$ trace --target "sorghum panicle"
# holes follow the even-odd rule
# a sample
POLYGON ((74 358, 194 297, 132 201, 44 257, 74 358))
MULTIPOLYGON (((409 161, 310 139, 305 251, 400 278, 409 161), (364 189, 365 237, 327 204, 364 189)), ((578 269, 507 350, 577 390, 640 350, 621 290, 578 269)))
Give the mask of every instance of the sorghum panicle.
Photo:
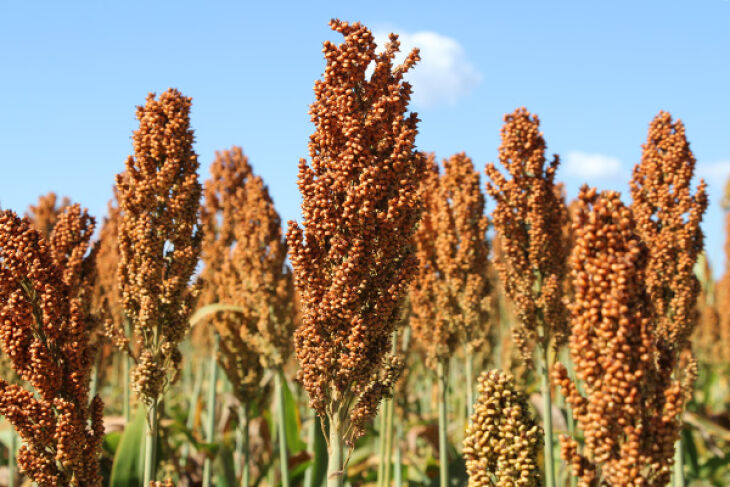
POLYGON ((495 262, 506 292, 514 304, 520 324, 514 331, 515 340, 526 359, 530 356, 531 344, 540 340, 542 348, 549 346, 549 341, 554 339, 556 346, 565 341, 567 322, 565 307, 563 303, 563 283, 566 272, 566 261, 569 250, 562 233, 566 217, 565 204, 558 195, 554 178, 559 162, 557 155, 548 165, 545 156, 545 141, 539 129, 539 120, 524 108, 520 108, 505 117, 505 124, 501 130, 502 140, 499 151, 499 160, 512 178, 508 179, 490 162, 485 171, 492 182, 487 182, 487 191, 497 204, 492 216, 501 247, 495 254, 499 256, 495 262))
POLYGON ((456 306, 450 299, 444 272, 440 269, 437 250, 437 241, 439 233, 438 222, 439 189, 440 177, 438 165, 433 155, 428 155, 426 173, 418 191, 423 207, 423 212, 414 236, 417 257, 419 264, 416 276, 411 282, 409 288, 410 324, 417 342, 425 351, 426 363, 434 370, 439 362, 451 356, 459 343, 459 333, 454 317, 457 313, 456 306))
POLYGON ((687 346, 697 319, 694 309, 700 286, 694 274, 694 266, 703 247, 703 235, 700 225, 707 206, 706 184, 702 180, 693 195, 691 183, 696 162, 685 135, 685 127, 680 120, 674 121, 668 112, 660 112, 650 124, 647 141, 644 145, 640 164, 636 165, 630 186, 633 201, 631 207, 636 223, 637 234, 645 243, 648 249, 646 284, 652 303, 654 318, 660 343, 668 356, 664 360, 676 361, 680 351, 687 346))
POLYGON ((31 220, 32 226, 46 238, 50 236, 60 214, 63 212, 64 208, 70 205, 70 199, 64 196, 59 203, 57 195, 52 191, 47 194, 39 197, 37 205, 31 205, 25 215, 31 220))
POLYGON ((239 397, 247 403, 253 396, 264 367, 282 367, 293 349, 293 285, 291 273, 285 263, 287 247, 282 237, 280 218, 266 187, 260 177, 253 174, 247 158, 238 146, 217 154, 211 169, 211 178, 205 184, 205 204, 200 211, 206 234, 203 249, 203 259, 206 264, 204 275, 210 277, 206 282, 207 294, 212 301, 239 306, 243 311, 220 313, 212 320, 221 336, 222 363, 233 383, 240 385, 239 397))
POLYGON ((603 482, 612 486, 665 486, 670 479, 675 443, 679 433, 679 416, 684 400, 680 382, 672 378, 672 370, 658 364, 655 359, 656 331, 652 318, 650 297, 645 288, 647 250, 637 232, 631 209, 623 205, 617 192, 607 191, 599 195, 584 185, 579 194, 580 205, 574 223, 575 244, 570 259, 574 298, 571 306, 572 328, 568 344, 576 375, 582 386, 583 396, 560 363, 554 368, 553 379, 562 389, 584 438, 584 446, 580 453, 577 441, 565 435, 561 437, 562 455, 572 466, 581 486, 593 486, 603 482))
POLYGON ((104 431, 102 419, 103 404, 97 395, 90 402, 89 389, 91 363, 90 330, 84 310, 82 286, 88 285, 83 278, 83 261, 93 229, 93 219, 75 205, 67 210, 59 220, 49 241, 32 227, 29 219, 19 219, 11 210, 0 214, 0 342, 18 376, 33 386, 33 392, 0 378, 0 413, 15 427, 24 442, 16 458, 21 470, 38 485, 81 486, 100 486, 102 479, 98 468, 104 431))
POLYGON ((190 99, 171 89, 160 95, 159 99, 150 94, 145 105, 137 107, 137 118, 141 124, 133 136, 135 154, 127 159, 125 172, 117 176, 117 190, 121 216, 118 229, 120 258, 118 276, 124 313, 130 320, 140 351, 133 374, 135 388, 145 403, 150 404, 158 399, 170 378, 178 373, 181 358, 178 345, 190 327, 188 321, 197 293, 197 285, 189 286, 200 252, 201 237, 198 216, 201 188, 198 182, 198 160, 193 148, 193 132, 189 125, 190 99))
POLYGON ((543 433, 533 416, 529 412, 529 403, 524 393, 516 388, 513 375, 497 370, 482 373, 478 379, 478 395, 470 423, 466 430, 463 449, 469 481, 469 487, 540 487, 540 472, 538 458, 543 442, 543 433))
POLYGON ((413 149, 418 119, 415 113, 406 113, 412 89, 402 76, 419 60, 417 50, 412 51, 401 66, 392 66, 399 47, 397 36, 392 34, 384 52, 377 54, 373 34, 361 24, 333 20, 330 27, 346 37, 341 45, 325 42, 323 51, 327 62, 323 79, 315 83, 315 101, 309 110, 317 131, 310 137, 311 166, 301 160, 298 184, 303 197, 302 208, 303 226, 291 222, 287 236, 301 307, 302 324, 295 334, 296 353, 301 366, 300 379, 309 395, 311 406, 322 416, 328 415, 349 431, 346 440, 350 445, 363 431, 364 424, 373 417, 381 398, 389 393, 400 369, 399 361, 386 354, 405 291, 417 268, 412 238, 420 213, 417 190, 424 169, 422 157, 413 149), (373 70, 369 79, 365 76, 372 64, 373 70))
POLYGON ((457 344, 464 343, 473 348, 484 344, 488 334, 489 282, 487 277, 489 247, 486 234, 489 222, 484 214, 485 199, 480 187, 480 178, 471 161, 463 152, 444 161, 444 174, 440 177, 433 156, 429 160, 429 171, 421 187, 421 197, 424 204, 424 212, 415 237, 420 265, 418 276, 411 283, 412 324, 421 344, 425 346, 431 365, 452 355, 457 344))

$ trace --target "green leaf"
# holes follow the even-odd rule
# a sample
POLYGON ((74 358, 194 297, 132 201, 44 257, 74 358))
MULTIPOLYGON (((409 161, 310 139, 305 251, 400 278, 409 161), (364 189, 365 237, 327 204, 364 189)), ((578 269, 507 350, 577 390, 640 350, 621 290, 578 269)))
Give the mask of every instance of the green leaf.
POLYGON ((116 431, 115 432, 109 433, 104 436, 103 445, 102 443, 103 450, 113 457, 116 452, 118 447, 123 433, 116 431))
POLYGON ((146 420, 145 407, 139 407, 133 419, 126 427, 122 435, 115 453, 109 486, 111 487, 142 487, 143 481, 143 468, 146 420))
POLYGON ((290 456, 295 455, 305 450, 306 446, 305 442, 301 440, 301 422, 299 416, 298 406, 288 385, 288 381, 284 380, 282 382, 283 386, 285 406, 285 415, 287 443, 290 456))
POLYGON ((230 305, 224 304, 217 303, 208 305, 202 307, 197 310, 190 319, 190 325, 194 326, 200 321, 213 314, 223 311, 239 312, 239 313, 244 311, 242 307, 234 305, 230 305))
POLYGON ((699 469, 698 453, 692 432, 689 428, 685 427, 681 432, 682 444, 684 448, 684 459, 685 465, 688 465, 690 469, 690 475, 695 477, 698 475, 699 469))
POLYGON ((315 430, 313 455, 314 455, 312 467, 312 487, 321 487, 324 485, 327 473, 328 461, 328 454, 326 442, 321 426, 321 420, 319 415, 315 414, 315 430))
POLYGON ((218 449, 218 453, 214 464, 216 473, 215 476, 216 480, 214 485, 218 487, 236 487, 237 483, 234 466, 233 452, 223 443, 218 449))

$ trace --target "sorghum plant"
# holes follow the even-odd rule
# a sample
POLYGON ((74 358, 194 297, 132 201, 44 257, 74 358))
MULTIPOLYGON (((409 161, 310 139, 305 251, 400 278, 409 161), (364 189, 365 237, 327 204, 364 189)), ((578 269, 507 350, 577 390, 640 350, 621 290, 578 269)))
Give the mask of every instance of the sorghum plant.
POLYGON ((101 486, 99 462, 104 431, 102 419, 103 404, 99 396, 89 399, 89 387, 92 356, 89 341, 90 326, 85 313, 83 301, 88 283, 84 278, 86 258, 94 220, 74 205, 61 217, 49 241, 33 228, 29 219, 19 219, 11 210, 0 214, 0 342, 18 376, 32 386, 32 391, 0 378, 0 412, 16 429, 24 442, 17 459, 21 470, 39 486, 101 486))
POLYGON ((542 443, 542 430, 529 412, 529 403, 523 392, 516 387, 513 375, 497 370, 482 373, 478 379, 478 394, 470 424, 467 428, 463 451, 469 480, 468 487, 540 487, 540 472, 537 460, 542 443))
POLYGON ((421 340, 429 349, 428 355, 432 363, 451 356, 457 343, 464 343, 470 351, 482 344, 488 332, 489 286, 487 275, 489 245, 486 236, 488 221, 484 213, 485 200, 480 188, 479 173, 475 171, 471 159, 461 152, 444 161, 444 174, 440 176, 432 157, 428 160, 429 170, 420 190, 425 209, 415 237, 420 265, 418 278, 411 283, 413 323, 421 340), (430 313, 441 313, 440 319, 431 318, 430 313))
POLYGON ((495 262, 506 293, 513 303, 519 323, 512 333, 527 363, 534 342, 540 351, 544 406, 545 458, 546 486, 554 486, 552 442, 552 407, 549 379, 549 349, 552 342, 557 347, 566 340, 567 317, 563 299, 568 248, 562 234, 567 213, 554 180, 559 161, 557 155, 546 167, 545 142, 539 127, 539 120, 523 107, 505 116, 499 155, 500 162, 512 178, 507 180, 491 163, 487 165, 486 172, 491 181, 487 183, 487 190, 497 204, 492 216, 500 247, 496 253, 499 257, 495 262))
POLYGON ((680 415, 685 398, 680 380, 672 378, 672 371, 656 361, 658 331, 653 323, 651 298, 645 287, 647 267, 647 250, 640 237, 631 210, 622 204, 619 193, 609 191, 599 194, 585 186, 580 191, 580 207, 574 224, 575 242, 570 261, 572 282, 575 295, 571 309, 572 325, 569 346, 576 376, 582 385, 583 395, 563 365, 557 364, 554 371, 554 380, 562 389, 584 436, 582 452, 576 440, 566 435, 560 437, 563 456, 572 466, 581 486, 607 485, 614 486, 665 486, 671 477, 674 445, 679 433, 680 415))
MULTIPOLYGON (((437 369, 439 387, 443 389, 439 406, 445 406, 445 399, 448 364, 458 345, 463 344, 466 348, 467 402, 470 408, 473 401, 472 376, 473 349, 484 343, 488 330, 489 284, 487 278, 489 246, 486 235, 488 224, 484 211, 485 200, 480 188, 480 178, 471 161, 463 152, 444 160, 444 174, 439 177, 438 168, 432 156, 428 161, 429 169, 420 191, 425 208, 415 238, 420 266, 417 277, 411 284, 412 323, 418 339, 427 350, 428 362, 437 369)), ((446 417, 440 419, 440 431, 444 437, 440 461, 443 476, 447 474, 445 439, 446 417)))
POLYGON ((39 197, 37 205, 31 205, 25 215, 30 219, 34 228, 42 234, 45 238, 49 237, 58 219, 64 208, 70 205, 70 199, 64 196, 59 203, 56 193, 51 192, 39 197))
POLYGON ((277 409, 283 486, 288 485, 288 461, 284 415, 283 376, 282 368, 293 348, 292 336, 294 331, 293 286, 291 273, 285 262, 287 247, 282 237, 280 218, 266 187, 260 177, 253 174, 247 158, 239 147, 218 154, 211 168, 211 178, 205 184, 205 203, 200 212, 206 234, 203 247, 203 259, 206 264, 205 274, 215 302, 236 306, 236 312, 227 311, 214 318, 213 322, 221 338, 221 353, 220 362, 232 383, 244 408, 260 395, 259 383, 263 367, 274 370, 277 383, 277 409))
MULTIPOLYGON (((145 486, 154 479, 154 455, 157 430, 157 404, 168 383, 178 375, 181 358, 178 345, 189 329, 188 321, 197 292, 197 286, 189 286, 200 252, 201 238, 198 217, 201 189, 198 179, 198 160, 193 148, 193 132, 189 126, 190 98, 185 97, 176 90, 169 89, 156 100, 154 94, 150 94, 145 105, 137 108, 137 118, 141 124, 133 136, 135 154, 127 159, 125 172, 117 176, 117 190, 121 217, 118 230, 120 258, 118 276, 124 314, 131 322, 134 338, 139 348, 133 375, 134 388, 147 408, 147 429, 144 477, 145 486)), ((125 337, 119 337, 122 345, 125 337)))
MULTIPOLYGON (((204 236, 201 255, 205 266, 202 272, 204 283, 200 304, 225 303, 232 304, 241 302, 236 293, 240 286, 238 271, 231 253, 236 242, 236 224, 246 224, 238 217, 247 179, 251 176, 251 168, 239 147, 232 150, 218 153, 210 169, 211 177, 204 185, 204 204, 201 208, 201 220, 204 231, 204 236)), ((240 312, 224 311, 216 314, 210 319, 221 338, 219 362, 232 384, 234 395, 245 405, 255 397, 263 372, 259 357, 259 352, 250 341, 243 339, 256 333, 257 319, 244 319, 240 312)))
POLYGON ((459 335, 458 324, 455 318, 457 313, 456 304, 450 298, 445 272, 440 267, 437 249, 439 233, 439 193, 440 177, 438 165, 432 154, 427 159, 427 167, 424 178, 419 189, 423 210, 414 238, 419 265, 416 276, 411 282, 409 288, 410 324, 417 342, 424 349, 428 366, 435 370, 437 366, 450 358, 459 344, 459 335))
MULTIPOLYGON (((650 124, 647 142, 643 146, 642 161, 635 167, 631 185, 632 203, 631 208, 637 223, 637 233, 648 248, 646 287, 651 299, 653 320, 656 330, 658 361, 682 379, 687 402, 694 386, 696 363, 689 346, 689 339, 697 323, 695 308, 700 285, 694 273, 694 267, 703 247, 703 235, 700 225, 708 203, 704 180, 692 195, 691 182, 696 161, 687 141, 683 123, 678 120, 674 122, 668 112, 660 112, 650 124)), ((677 447, 675 485, 683 485, 681 445, 677 447)))
POLYGON ((567 213, 554 179, 559 162, 557 155, 546 167, 545 142, 539 127, 539 119, 523 108, 505 116, 505 124, 501 131, 502 139, 498 158, 512 179, 506 179, 491 162, 485 170, 492 182, 487 182, 487 191, 497 204, 492 216, 494 227, 500 238, 499 258, 495 262, 507 294, 514 303, 520 323, 514 333, 526 359, 530 357, 530 349, 535 343, 547 350, 552 340, 559 344, 565 341, 567 324, 562 285, 566 271, 566 261, 569 250, 562 236, 563 228, 567 213))
POLYGON ((393 60, 399 47, 397 36, 392 34, 384 52, 377 54, 373 34, 361 24, 332 20, 331 27, 346 37, 340 46, 325 41, 323 50, 327 61, 323 80, 315 82, 316 99, 310 111, 316 130, 310 139, 311 166, 301 160, 298 185, 302 194, 303 228, 294 222, 290 223, 287 239, 290 246, 296 286, 301 300, 301 324, 295 335, 295 349, 301 368, 299 377, 310 398, 310 404, 322 418, 329 417, 329 481, 335 485, 342 485, 344 444, 351 446, 375 414, 381 397, 389 395, 401 367, 400 360, 387 353, 405 292, 417 268, 412 238, 421 211, 417 191, 424 168, 423 159, 414 149, 417 120, 415 113, 406 114, 412 88, 402 77, 419 59, 416 49, 409 54, 402 65, 394 67, 393 60), (369 78, 365 75, 372 63, 374 70, 369 78))
POLYGON ((695 305, 701 287, 694 273, 694 267, 703 248, 703 234, 700 226, 707 204, 706 186, 703 180, 693 195, 691 183, 696 162, 687 140, 683 123, 678 120, 674 122, 668 112, 660 112, 650 124, 647 141, 644 145, 640 164, 636 165, 630 186, 633 201, 631 207, 636 223, 637 234, 646 245, 648 252, 646 286, 650 296, 656 329, 660 347, 667 355, 660 359, 670 361, 665 365, 674 368, 681 350, 686 348, 696 322, 695 305))

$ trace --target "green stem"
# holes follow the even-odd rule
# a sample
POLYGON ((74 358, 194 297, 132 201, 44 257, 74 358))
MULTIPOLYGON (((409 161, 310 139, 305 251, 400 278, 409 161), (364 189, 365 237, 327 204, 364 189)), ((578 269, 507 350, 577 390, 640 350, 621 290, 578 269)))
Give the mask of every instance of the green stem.
POLYGON ((384 476, 383 487, 390 487, 390 483, 392 470, 393 433, 394 413, 394 398, 390 398, 385 402, 386 422, 386 428, 385 432, 386 436, 386 447, 384 469, 384 476))
POLYGON ((15 487, 17 473, 16 472, 17 468, 16 463, 16 455, 15 457, 17 436, 13 428, 10 432, 10 442, 8 450, 8 487, 15 487))
MULTIPOLYGON (((196 371, 191 400, 190 399, 188 414, 186 422, 186 427, 191 432, 195 424, 195 420, 198 402, 202 387, 202 381, 204 364, 202 361, 196 371)), ((190 447, 189 441, 184 443, 181 458, 181 464, 186 466, 189 455, 190 447)))
POLYGON ((684 471, 683 456, 683 443, 680 431, 680 436, 675 445, 674 461, 673 472, 673 487, 684 487, 685 485, 684 471))
POLYGON ((448 469, 447 446, 447 411, 448 379, 447 366, 444 360, 438 362, 437 370, 439 393, 438 409, 439 449, 439 459, 440 487, 448 487, 448 469))
MULTIPOLYGON (((128 353, 128 349, 122 352, 123 358, 124 385, 123 398, 123 413, 125 421, 125 425, 129 424, 131 416, 130 406, 131 402, 130 384, 131 364, 131 358, 128 353)), ((124 315, 123 320, 124 332, 127 339, 131 339, 131 324, 129 319, 124 315)))
POLYGON ((316 414, 315 412, 312 417, 312 423, 311 427, 308 432, 307 441, 307 451, 312 453, 312 465, 307 469, 305 473, 303 487, 313 487, 313 481, 315 465, 316 459, 314 458, 316 454, 315 449, 315 445, 317 430, 316 432, 317 427, 316 414))
POLYGON ((156 447, 158 427, 157 402, 155 399, 152 404, 146 407, 145 453, 144 462, 144 485, 147 486, 156 479, 156 447))
POLYGON ((465 361, 466 390, 466 394, 468 422, 471 423, 471 417, 473 413, 474 392, 473 375, 473 367, 474 363, 472 350, 470 345, 466 344, 465 361))
POLYGON ((242 436, 242 448, 243 458, 238 460, 242 463, 241 484, 241 487, 248 487, 249 483, 250 470, 249 469, 249 428, 248 405, 245 405, 241 408, 242 422, 240 429, 242 436))
POLYGON ((555 487, 553 445, 552 404, 549 373, 549 341, 547 341, 540 349, 542 353, 542 360, 540 366, 544 411, 544 449, 545 471, 545 487, 555 487))
POLYGON ((340 420, 335 413, 330 419, 328 454, 329 454, 327 472, 327 487, 343 487, 345 475, 344 468, 344 442, 340 430, 340 420))
POLYGON ((386 435, 385 433, 387 425, 387 412, 385 406, 381 411, 379 418, 379 451, 377 483, 377 487, 383 487, 383 483, 385 475, 385 469, 386 435))
POLYGON ((400 446, 400 442, 402 435, 402 427, 400 421, 396 427, 396 441, 395 446, 396 450, 395 457, 394 479, 395 487, 401 487, 402 483, 402 454, 400 446))
POLYGON ((126 353, 122 353, 123 373, 123 386, 124 384, 123 393, 123 412, 125 424, 129 424, 131 416, 130 407, 130 379, 131 359, 126 353))
POLYGON ((288 454, 286 431, 286 417, 284 393, 285 379, 282 368, 278 367, 275 372, 277 409, 277 418, 279 434, 280 469, 281 477, 281 483, 282 487, 289 487, 288 454))
MULTIPOLYGON (((210 379, 208 391, 208 398, 207 403, 208 411, 206 425, 206 441, 211 444, 214 442, 215 431, 216 411, 218 372, 218 367, 216 353, 219 346, 219 336, 216 332, 214 336, 214 344, 213 353, 210 359, 210 379)), ((212 474, 211 468, 213 459, 207 455, 204 460, 203 477, 203 487, 210 487, 212 474)))
MULTIPOLYGON (((384 474, 384 480, 381 487, 390 487, 390 482, 392 470, 393 431, 395 398, 395 388, 394 388, 392 397, 386 400, 384 408, 385 410, 385 451, 384 474)), ((398 329, 396 328, 393 332, 391 353, 396 356, 398 352, 398 329)))

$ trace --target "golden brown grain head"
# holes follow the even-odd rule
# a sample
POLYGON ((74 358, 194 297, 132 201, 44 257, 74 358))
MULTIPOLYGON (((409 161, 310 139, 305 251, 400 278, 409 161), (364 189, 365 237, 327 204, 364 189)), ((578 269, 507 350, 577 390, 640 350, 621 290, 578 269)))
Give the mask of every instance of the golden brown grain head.
POLYGON ((488 221, 484 213, 485 199, 480 187, 479 173, 475 170, 471 160, 463 152, 444 161, 444 174, 440 176, 433 156, 428 156, 428 171, 420 189, 424 211, 415 236, 419 266, 418 275, 410 285, 411 307, 411 322, 417 339, 426 350, 428 362, 432 367, 451 356, 459 343, 481 348, 487 343, 489 302, 488 259, 489 245, 486 236, 488 221))
POLYGON ((397 36, 392 35, 383 52, 377 54, 373 34, 361 24, 332 20, 331 28, 345 36, 344 42, 338 45, 325 41, 323 52, 327 62, 323 79, 315 82, 315 102, 311 105, 310 114, 316 129, 309 142, 311 163, 301 160, 298 184, 302 195, 302 226, 291 221, 287 235, 297 290, 301 300, 301 325, 295 335, 296 354, 301 366, 300 378, 309 395, 311 405, 320 415, 355 424, 346 440, 351 443, 362 431, 361 424, 370 419, 397 365, 385 355, 405 291, 417 268, 412 238, 420 212, 418 189, 424 166, 414 147, 418 119, 414 113, 406 114, 412 88, 402 77, 418 60, 418 51, 411 51, 401 66, 393 66, 393 59, 399 47, 397 36), (371 77, 365 75, 372 63, 373 69, 371 77))
POLYGON ((491 163, 487 165, 486 172, 491 182, 487 182, 487 192, 497 201, 492 216, 493 223, 499 238, 500 247, 495 262, 507 294, 513 302, 520 324, 513 332, 516 341, 526 360, 530 356, 532 345, 537 343, 546 348, 553 339, 558 346, 565 341, 567 323, 565 307, 563 303, 563 285, 569 248, 562 234, 567 216, 564 203, 553 179, 560 161, 556 155, 548 164, 545 157, 545 141, 539 129, 539 119, 524 108, 520 108, 505 117, 499 154, 500 161, 509 176, 509 180, 491 163))
POLYGON ((201 214, 206 236, 203 247, 204 273, 206 280, 204 293, 206 300, 239 306, 242 311, 234 313, 219 313, 212 321, 221 337, 222 353, 221 358, 224 368, 233 367, 228 372, 241 397, 246 389, 247 403, 254 397, 264 368, 282 367, 290 355, 293 347, 292 337, 294 329, 293 285, 291 273, 285 262, 287 248, 281 232, 281 221, 266 187, 260 177, 253 174, 247 158, 239 147, 218 153, 211 169, 211 179, 205 183, 205 202, 201 214))
POLYGON ((180 354, 177 347, 188 330, 188 321, 198 289, 190 283, 200 253, 201 235, 198 218, 201 189, 198 179, 198 160, 193 148, 193 133, 189 123, 191 100, 171 88, 157 98, 150 94, 145 105, 136 108, 140 127, 133 134, 134 154, 127 159, 125 172, 117 176, 117 190, 121 217, 118 227, 120 257, 118 275, 124 313, 131 322, 134 336, 141 351, 134 373, 136 390, 147 404, 157 400, 169 378, 179 369, 180 354))
POLYGON ((571 330, 569 346, 577 380, 582 384, 583 395, 560 363, 554 370, 553 381, 562 388, 584 438, 582 452, 571 438, 561 438, 563 456, 584 485, 595 485, 596 479, 611 485, 664 486, 670 479, 674 445, 679 433, 679 416, 685 400, 680 381, 673 378, 672 371, 655 360, 657 330, 652 319, 651 298, 645 286, 648 259, 646 247, 639 235, 631 209, 623 205, 617 192, 609 191, 597 195, 596 189, 584 186, 581 190, 574 226, 575 243, 570 258, 571 274, 574 297, 571 306, 571 330))
POLYGON ((20 219, 9 210, 0 215, 0 342, 18 376, 32 386, 32 391, 0 378, 0 412, 16 429, 24 442, 18 454, 18 465, 27 476, 40 485, 101 486, 99 460, 104 432, 102 417, 103 404, 98 396, 89 401, 89 383, 92 360, 88 326, 84 315, 82 266, 78 263, 88 246, 94 221, 77 206, 69 208, 57 224, 50 242, 32 227, 29 219, 20 219))
POLYGON ((466 429, 463 449, 469 481, 469 487, 508 487, 537 487, 541 485, 541 478, 538 458, 543 442, 543 432, 534 417, 530 412, 529 404, 523 392, 516 387, 514 377, 510 374, 495 369, 480 374, 477 388, 478 394, 470 424, 466 429))
POLYGON ((70 206, 70 198, 64 197, 59 201, 57 196, 54 192, 50 192, 39 197, 37 205, 30 205, 28 210, 25 215, 30 219, 33 227, 45 237, 49 237, 60 215, 63 211, 65 207, 70 206))
POLYGON ((675 362, 681 350, 687 346, 697 319, 694 309, 700 286, 693 270, 703 246, 703 235, 700 225, 707 206, 706 184, 702 180, 693 194, 691 184, 696 162, 685 135, 685 127, 680 120, 674 121, 668 112, 660 112, 650 124, 647 141, 643 146, 642 160, 635 168, 631 183, 632 207, 637 226, 637 233, 649 248, 646 282, 653 306, 654 319, 662 346, 675 362))

